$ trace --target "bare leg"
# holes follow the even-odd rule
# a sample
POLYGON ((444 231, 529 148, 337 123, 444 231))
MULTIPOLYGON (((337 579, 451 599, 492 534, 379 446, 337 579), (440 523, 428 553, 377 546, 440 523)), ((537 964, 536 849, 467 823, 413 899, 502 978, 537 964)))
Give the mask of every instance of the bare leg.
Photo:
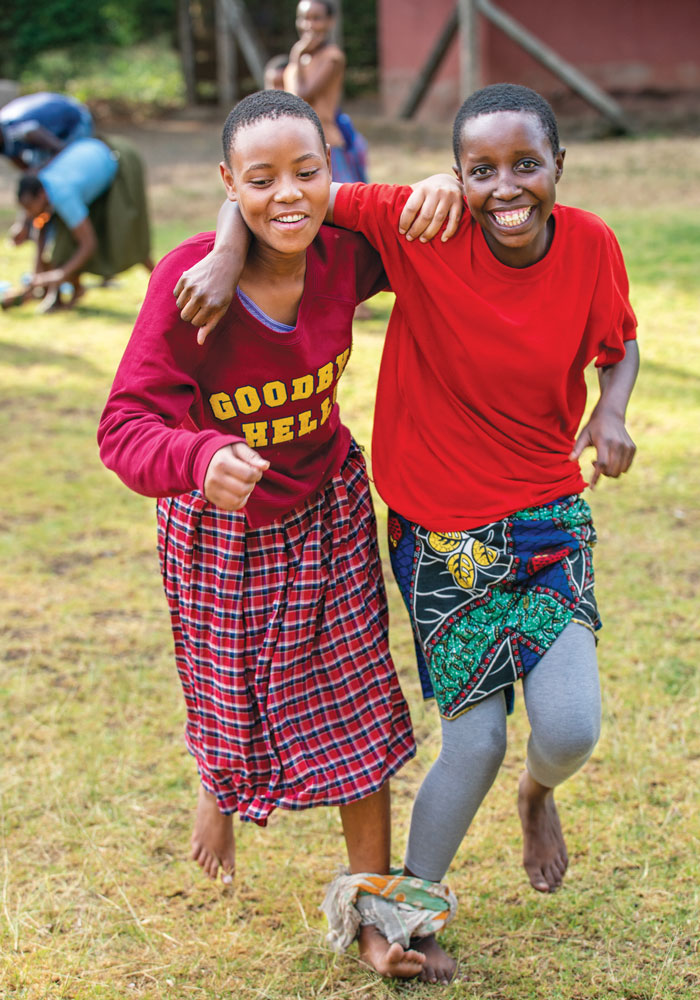
POLYGON ((561 886, 568 864, 567 850, 554 798, 554 789, 582 767, 594 748, 600 732, 600 691, 594 637, 592 631, 573 621, 566 627, 535 668, 524 678, 523 687, 531 728, 525 772, 519 780, 518 807, 523 833, 523 863, 532 886, 539 892, 554 892, 561 886))
POLYGON ((568 855, 555 803, 553 789, 540 784, 526 770, 520 778, 518 800, 518 807, 523 833, 523 863, 533 888, 541 892, 554 892, 560 887, 568 865, 568 855))
POLYGON ((230 883, 235 870, 235 846, 232 817, 219 811, 215 797, 200 785, 194 830, 191 839, 191 858, 198 863, 209 878, 216 879, 220 866, 223 870, 222 881, 230 883))
POLYGON ((70 307, 74 306, 85 293, 86 289, 81 280, 81 273, 74 274, 70 280, 74 290, 69 303, 70 307))
MULTIPOLYGON (((379 791, 363 799, 340 807, 340 812, 348 853, 351 873, 370 872, 384 874, 389 872, 390 858, 390 791, 388 781, 379 791)), ((425 958, 414 950, 405 951, 399 943, 389 944, 375 926, 362 926, 359 932, 359 951, 361 959, 383 976, 399 978, 411 978, 420 974, 425 958)))

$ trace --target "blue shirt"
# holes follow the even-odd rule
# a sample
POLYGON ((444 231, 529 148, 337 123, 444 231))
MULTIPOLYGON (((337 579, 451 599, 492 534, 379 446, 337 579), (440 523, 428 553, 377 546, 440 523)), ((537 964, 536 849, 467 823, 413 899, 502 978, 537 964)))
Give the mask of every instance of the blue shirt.
POLYGON ((50 151, 37 147, 25 138, 34 130, 41 127, 66 144, 78 138, 91 136, 93 131, 92 118, 88 109, 74 99, 58 94, 43 92, 16 98, 0 109, 0 131, 3 141, 3 153, 9 157, 21 159, 28 165, 39 165, 52 155, 50 151))
POLYGON ((63 150, 45 167, 38 172, 38 177, 54 210, 71 230, 87 217, 89 205, 111 186, 118 169, 118 161, 107 145, 99 140, 91 138, 77 140, 63 150))

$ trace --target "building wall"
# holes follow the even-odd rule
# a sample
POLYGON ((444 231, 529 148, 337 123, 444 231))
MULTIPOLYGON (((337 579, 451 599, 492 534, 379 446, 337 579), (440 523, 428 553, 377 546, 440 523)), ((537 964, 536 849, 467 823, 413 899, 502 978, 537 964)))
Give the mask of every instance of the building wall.
MULTIPOLYGON (((604 88, 616 94, 683 93, 700 92, 700 0, 626 0, 620 3, 598 0, 494 0, 499 7, 521 22, 531 32, 604 88)), ((387 114, 395 114, 432 48, 456 0, 378 0, 380 81, 383 106, 387 114)), ((479 26, 483 85, 504 80, 530 85, 552 99, 568 90, 565 85, 481 16, 479 26)), ((455 40, 419 112, 422 118, 450 118, 460 102, 458 48, 455 40)))

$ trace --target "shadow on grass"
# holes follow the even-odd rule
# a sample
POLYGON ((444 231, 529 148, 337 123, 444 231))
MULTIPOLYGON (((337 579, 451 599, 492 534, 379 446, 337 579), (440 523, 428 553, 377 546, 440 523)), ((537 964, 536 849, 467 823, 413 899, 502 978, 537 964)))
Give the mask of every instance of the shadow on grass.
POLYGON ((678 368, 659 362, 651 360, 645 360, 644 364, 644 368, 657 374, 678 380, 687 383, 694 383, 700 386, 700 375, 686 369, 678 368))
POLYGON ((613 227, 623 247, 631 283, 652 286, 667 285, 690 294, 697 293, 699 285, 699 274, 697 266, 697 248, 700 241, 700 224, 677 215, 666 214, 662 216, 649 216, 621 217, 613 227))
POLYGON ((92 318, 106 319, 110 318, 122 323, 125 322, 129 325, 132 325, 136 318, 136 313, 132 308, 119 309, 106 307, 103 305, 97 306, 87 305, 82 301, 74 308, 74 314, 77 319, 92 318))
POLYGON ((676 404, 681 402, 694 406, 700 406, 700 374, 660 362, 652 360, 644 360, 643 377, 646 383, 651 381, 651 375, 656 377, 651 390, 649 384, 645 385, 647 393, 653 392, 654 398, 665 398, 670 395, 676 404))
POLYGON ((36 347, 26 347, 20 344, 4 342, 0 344, 0 364, 6 364, 18 367, 30 367, 38 365, 47 365, 63 367, 86 374, 100 374, 100 369, 81 355, 54 350, 48 346, 36 347))

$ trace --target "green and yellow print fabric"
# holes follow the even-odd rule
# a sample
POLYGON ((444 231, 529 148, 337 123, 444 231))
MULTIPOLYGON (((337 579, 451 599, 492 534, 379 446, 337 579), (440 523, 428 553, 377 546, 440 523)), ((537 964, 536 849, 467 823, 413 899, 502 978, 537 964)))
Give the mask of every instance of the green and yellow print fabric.
POLYGON ((502 688, 512 701, 512 684, 533 668, 570 621, 575 620, 596 630, 600 625, 595 599, 591 549, 596 540, 588 504, 577 495, 546 505, 525 510, 468 532, 440 532, 423 528, 392 512, 389 521, 389 537, 393 568, 411 616, 417 643, 426 660, 428 677, 422 676, 424 692, 431 688, 443 716, 453 718, 479 700, 502 688))

